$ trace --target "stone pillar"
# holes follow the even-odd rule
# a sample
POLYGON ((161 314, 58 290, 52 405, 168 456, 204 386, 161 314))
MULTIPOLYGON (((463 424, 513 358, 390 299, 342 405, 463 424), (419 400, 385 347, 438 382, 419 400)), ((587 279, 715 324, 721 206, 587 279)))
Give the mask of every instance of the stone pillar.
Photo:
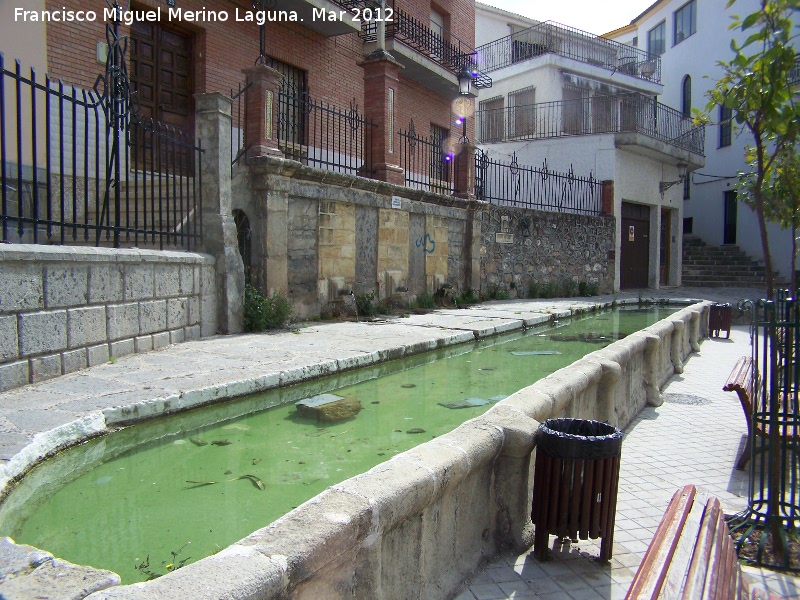
POLYGON ((404 171, 398 164, 400 155, 399 143, 395 135, 397 127, 394 106, 397 106, 399 99, 399 72, 403 67, 388 52, 377 50, 359 64, 364 70, 365 118, 378 126, 368 128, 373 132, 370 147, 370 162, 372 169, 372 178, 399 185, 404 185, 404 171))
POLYGON ((203 203, 202 208, 203 237, 201 249, 216 258, 216 274, 218 321, 219 332, 228 334, 241 332, 243 323, 244 267, 238 249, 237 234, 231 207, 231 99, 218 93, 195 94, 195 135, 205 148, 201 158, 203 203))
POLYGON ((252 161, 249 165, 251 174, 252 196, 257 205, 257 212, 262 231, 260 252, 261 262, 258 269, 260 276, 258 287, 267 295, 278 293, 288 297, 289 289, 288 277, 289 213, 289 201, 293 174, 300 164, 292 161, 276 161, 270 158, 252 161))
POLYGON ((460 198, 469 199, 474 199, 475 179, 475 160, 476 146, 471 142, 467 141, 462 143, 460 151, 454 161, 454 183, 455 195, 460 198))
POLYGON ((614 215, 614 180, 606 180, 602 182, 601 199, 601 214, 614 215))
POLYGON ((284 156, 278 147, 277 138, 278 94, 281 75, 278 71, 264 65, 256 65, 241 71, 245 74, 247 82, 250 86, 245 93, 245 102, 247 119, 244 128, 244 139, 247 150, 246 155, 248 159, 264 156, 284 156))

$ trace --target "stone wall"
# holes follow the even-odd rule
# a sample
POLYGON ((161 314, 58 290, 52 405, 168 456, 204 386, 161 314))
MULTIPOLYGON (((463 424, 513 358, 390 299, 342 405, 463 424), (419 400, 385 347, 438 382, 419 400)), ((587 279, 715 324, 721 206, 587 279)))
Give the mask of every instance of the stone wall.
POLYGON ((214 334, 218 331, 214 258, 205 255, 180 252, 8 244, 0 248, 0 391, 83 369, 124 355, 156 349, 170 344, 214 334))
POLYGON ((424 291, 434 293, 446 283, 459 292, 476 286, 473 275, 478 248, 468 234, 474 214, 486 209, 486 204, 421 191, 358 177, 316 170, 282 158, 264 157, 238 168, 233 179, 232 208, 246 213, 252 229, 250 270, 258 287, 268 294, 280 291, 292 300, 298 317, 315 317, 331 303, 341 302, 345 292, 353 291, 358 294, 375 292, 376 299, 395 297, 408 302, 424 291))
POLYGON ((593 216, 522 209, 505 206, 491 206, 483 215, 481 231, 481 291, 485 293, 494 289, 504 290, 518 297, 528 297, 530 283, 560 283, 564 280, 597 284, 600 293, 613 293, 614 279, 615 219, 611 216, 593 216))
POLYGON ((258 286, 266 293, 287 293, 300 317, 315 317, 331 302, 341 301, 343 292, 376 293, 376 298, 398 297, 409 302, 422 292, 434 293, 445 284, 457 293, 471 289, 486 295, 499 288, 511 292, 512 296, 527 297, 530 281, 560 283, 563 279, 596 284, 600 293, 614 290, 614 218, 610 216, 588 216, 492 206, 485 203, 445 196, 347 175, 322 172, 281 158, 265 157, 238 168, 233 181, 233 209, 244 211, 252 228, 252 271, 258 286))
POLYGON ((659 387, 674 373, 682 371, 684 359, 699 343, 705 332, 710 302, 689 306, 654 325, 590 354, 496 404, 481 416, 466 422, 453 431, 403 453, 364 473, 331 487, 273 523, 216 554, 146 583, 116 587, 89 595, 92 600, 182 599, 234 597, 242 600, 297 598, 451 598, 474 570, 503 551, 528 549, 534 540, 530 514, 536 434, 540 421, 561 416, 601 420, 622 428, 647 404, 661 404, 659 387))

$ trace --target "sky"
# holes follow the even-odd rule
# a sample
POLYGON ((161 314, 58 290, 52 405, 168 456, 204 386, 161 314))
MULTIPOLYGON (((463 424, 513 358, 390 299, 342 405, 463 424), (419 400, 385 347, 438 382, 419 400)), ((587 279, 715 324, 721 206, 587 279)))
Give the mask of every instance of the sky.
POLYGON ((604 2, 600 0, 478 0, 486 4, 542 21, 550 20, 595 34, 602 34, 628 24, 652 4, 655 0, 612 0, 604 2))

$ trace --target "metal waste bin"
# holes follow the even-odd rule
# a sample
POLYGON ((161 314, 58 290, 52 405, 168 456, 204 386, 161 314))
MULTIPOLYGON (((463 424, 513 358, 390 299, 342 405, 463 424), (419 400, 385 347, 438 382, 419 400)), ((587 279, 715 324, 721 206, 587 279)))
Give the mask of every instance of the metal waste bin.
POLYGON ((709 334, 713 337, 721 337, 721 331, 726 330, 726 338, 729 340, 732 321, 733 311, 732 305, 728 303, 723 304, 719 303, 711 304, 709 312, 709 334))
POLYGON ((611 560, 619 475, 620 455, 623 433, 609 424, 590 420, 561 418, 547 420, 540 425, 537 437, 532 509, 531 517, 535 526, 534 551, 539 560, 546 559, 550 534, 575 539, 601 538, 601 561, 611 560))

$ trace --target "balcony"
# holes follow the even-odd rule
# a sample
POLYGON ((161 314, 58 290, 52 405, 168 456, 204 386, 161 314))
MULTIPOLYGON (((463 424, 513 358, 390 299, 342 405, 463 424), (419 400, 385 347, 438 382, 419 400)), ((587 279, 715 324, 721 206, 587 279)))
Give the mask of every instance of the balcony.
POLYGON ((704 127, 697 126, 680 112, 641 94, 597 95, 576 100, 542 103, 476 111, 476 140, 482 144, 512 141, 544 139, 582 135, 617 134, 617 145, 641 144, 638 135, 666 145, 667 149, 654 146, 656 150, 673 154, 676 149, 700 156, 704 156, 704 127))
POLYGON ((527 29, 481 46, 477 48, 477 59, 483 71, 487 73, 547 54, 553 54, 617 73, 621 73, 645 81, 658 84, 661 78, 661 62, 659 56, 650 54, 638 48, 596 36, 580 30, 548 21, 533 26, 527 29))
MULTIPOLYGON (((386 49, 400 63, 404 66, 403 75, 442 95, 452 96, 458 93, 457 75, 465 66, 474 63, 474 48, 448 32, 446 37, 432 30, 427 22, 417 18, 398 8, 394 13, 392 22, 386 22, 386 49)), ((377 45, 377 24, 373 21, 364 21, 361 34, 367 47, 366 55, 377 45)), ((492 79, 479 72, 473 85, 478 88, 487 88, 492 86, 492 79)))

